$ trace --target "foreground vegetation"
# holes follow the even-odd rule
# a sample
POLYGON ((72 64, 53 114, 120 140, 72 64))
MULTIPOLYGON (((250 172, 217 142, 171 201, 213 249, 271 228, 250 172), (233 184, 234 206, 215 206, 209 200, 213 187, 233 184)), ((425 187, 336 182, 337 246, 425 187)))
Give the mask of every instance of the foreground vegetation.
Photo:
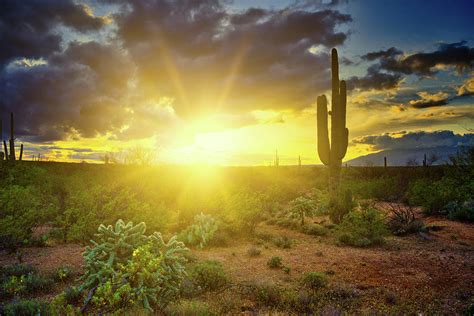
MULTIPOLYGON (((422 240, 433 239, 430 233, 438 228, 424 222, 416 206, 421 206, 425 215, 467 222, 474 220, 474 152, 472 148, 453 158, 450 166, 371 168, 342 168, 340 188, 341 193, 338 205, 329 211, 326 170, 318 167, 193 168, 177 167, 144 167, 113 165, 83 165, 26 162, 1 165, 0 214, 0 246, 6 256, 14 256, 17 263, 2 267, 0 275, 3 314, 72 313, 148 312, 178 314, 234 313, 250 306, 254 310, 305 313, 332 309, 351 312, 362 308, 394 313, 407 312, 437 311, 441 306, 427 302, 400 302, 396 293, 379 289, 370 293, 374 303, 369 303, 350 285, 339 283, 331 268, 311 271, 296 271, 299 265, 293 261, 307 255, 295 253, 316 245, 363 248, 374 247, 389 252, 392 247, 403 247, 403 238, 413 243, 413 234, 422 240), (77 270, 61 265, 47 274, 24 262, 25 249, 66 245, 72 243, 87 246, 84 253, 83 265, 77 270), (284 283, 244 281, 228 273, 233 268, 220 261, 223 256, 230 262, 251 265, 250 260, 261 262, 262 275, 277 275, 284 283), (207 299, 208 294, 219 297, 218 304, 207 299), (56 293, 47 299, 41 298, 47 293, 56 293), (393 203, 381 208, 380 201, 393 203), (213 251, 222 254, 213 258, 213 251)), ((472 287, 453 308, 457 312, 464 312, 471 305, 472 287)), ((467 244, 465 252, 466 260, 472 255, 472 245, 467 244)), ((308 259, 319 258, 320 254, 314 250, 308 259)))

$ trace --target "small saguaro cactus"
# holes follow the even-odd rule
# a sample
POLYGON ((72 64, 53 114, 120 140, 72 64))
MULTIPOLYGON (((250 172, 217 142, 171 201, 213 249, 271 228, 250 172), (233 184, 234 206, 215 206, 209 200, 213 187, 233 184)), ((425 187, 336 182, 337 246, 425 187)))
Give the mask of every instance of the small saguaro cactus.
POLYGON ((387 158, 385 155, 384 160, 384 166, 386 169, 387 165, 387 158))
POLYGON ((332 107, 329 113, 328 112, 326 95, 319 96, 317 100, 317 130, 318 152, 320 158, 323 164, 329 167, 331 199, 335 199, 338 188, 340 171, 342 162, 347 150, 348 144, 348 130, 346 127, 346 84, 344 80, 339 81, 339 74, 338 55, 336 49, 332 49, 331 55, 332 59, 332 107), (331 141, 329 140, 328 119, 328 113, 331 117, 331 141))

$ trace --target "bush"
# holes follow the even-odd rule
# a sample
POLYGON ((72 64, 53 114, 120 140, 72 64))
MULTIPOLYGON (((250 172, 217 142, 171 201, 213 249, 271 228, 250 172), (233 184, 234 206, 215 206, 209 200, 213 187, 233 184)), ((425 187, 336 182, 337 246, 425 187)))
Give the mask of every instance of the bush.
POLYGON ((250 288, 250 293, 252 300, 256 301, 261 305, 267 307, 280 307, 286 303, 285 300, 282 289, 276 285, 272 283, 262 283, 260 284, 251 284, 249 288, 250 288))
POLYGON ((116 227, 100 225, 97 241, 93 241, 93 247, 87 247, 84 256, 86 262, 85 273, 82 277, 83 283, 79 290, 96 288, 95 292, 92 297, 93 304, 103 310, 115 311, 136 306, 140 306, 152 312, 152 304, 163 309, 171 300, 175 299, 179 291, 179 286, 185 275, 184 265, 185 259, 182 255, 188 250, 173 236, 166 244, 160 233, 154 233, 149 236, 144 235, 145 229, 145 224, 141 223, 135 226, 131 222, 127 224, 120 220, 114 226, 116 227))
POLYGON ((260 256, 261 252, 262 251, 258 248, 252 246, 252 247, 249 248, 247 252, 250 257, 255 257, 260 256))
POLYGON ((327 275, 323 273, 319 272, 309 272, 304 274, 301 280, 301 284, 306 287, 312 290, 317 290, 321 288, 326 286, 328 282, 327 275))
POLYGON ((228 280, 227 276, 220 262, 211 260, 200 262, 193 267, 192 268, 190 274, 191 281, 196 285, 202 289, 205 290, 213 291, 223 287, 227 284, 228 280))
POLYGON ((191 225, 186 228, 183 232, 179 234, 179 239, 190 245, 196 246, 200 249, 204 248, 213 237, 218 228, 217 221, 210 215, 206 215, 202 213, 195 216, 194 221, 191 225))
POLYGON ((315 209, 314 201, 303 196, 301 196, 296 199, 290 202, 291 210, 291 217, 299 219, 301 225, 305 225, 305 217, 307 216, 311 216, 313 213, 315 209))
POLYGON ((421 231, 424 227, 424 223, 420 220, 416 218, 414 210, 410 206, 406 206, 401 204, 390 204, 389 207, 390 212, 388 221, 387 225, 391 232, 395 235, 404 235, 421 231))
POLYGON ((342 194, 338 194, 343 198, 331 197, 329 207, 330 213, 329 213, 331 221, 336 224, 340 223, 346 214, 350 213, 355 207, 355 203, 352 197, 352 191, 347 189, 348 190, 344 190, 342 194))
POLYGON ((280 236, 278 237, 277 237, 272 240, 275 245, 280 248, 288 249, 291 248, 292 244, 292 239, 286 236, 280 236))
POLYGON ((8 316, 19 316, 42 315, 46 315, 50 313, 48 304, 37 300, 23 300, 19 301, 6 304, 3 309, 3 315, 8 316))
POLYGON ((474 222, 474 200, 470 199, 461 204, 456 202, 450 202, 445 206, 444 211, 448 214, 448 218, 452 220, 454 220, 474 222))
POLYGON ((328 230, 324 227, 320 225, 316 224, 305 224, 305 225, 301 227, 301 231, 306 234, 316 236, 326 236, 328 232, 328 230))
POLYGON ((32 271, 25 274, 18 275, 2 276, 1 293, 5 296, 12 296, 17 297, 24 294, 37 292, 50 289, 53 284, 53 280, 38 274, 36 271, 32 271))
POLYGON ((56 281, 60 281, 60 282, 64 281, 68 279, 72 276, 73 271, 71 267, 67 266, 60 266, 56 271, 54 276, 56 281))
POLYGON ((359 211, 354 211, 346 215, 338 228, 340 235, 338 240, 344 244, 359 247, 365 247, 376 244, 380 244, 384 242, 384 238, 387 234, 387 230, 385 226, 383 215, 377 210, 373 208, 366 208, 359 211))
POLYGON ((282 258, 278 256, 272 256, 267 262, 267 266, 272 269, 281 268, 283 267, 282 260, 282 258))

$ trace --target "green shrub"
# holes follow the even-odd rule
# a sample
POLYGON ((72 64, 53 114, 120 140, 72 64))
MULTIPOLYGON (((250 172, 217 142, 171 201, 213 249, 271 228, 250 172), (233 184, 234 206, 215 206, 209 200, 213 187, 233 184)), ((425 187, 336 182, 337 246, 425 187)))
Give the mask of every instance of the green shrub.
POLYGON ((20 263, 22 264, 15 264, 7 266, 1 267, 0 268, 0 275, 2 279, 5 278, 12 276, 18 276, 25 275, 31 273, 36 273, 37 271, 32 265, 28 264, 20 263))
POLYGON ((193 266, 190 272, 190 277, 193 283, 203 290, 213 291, 223 287, 227 284, 228 280, 227 276, 220 262, 211 260, 200 262, 193 266))
POLYGON ((377 210, 373 208, 364 208, 359 211, 354 211, 346 215, 338 228, 339 232, 339 241, 345 244, 358 247, 365 247, 376 244, 380 244, 384 242, 384 236, 387 235, 387 230, 385 224, 383 215, 377 210))
POLYGON ((330 199, 329 209, 329 213, 331 221, 336 224, 340 223, 346 214, 350 213, 355 207, 355 203, 352 197, 352 191, 347 189, 340 193, 339 194, 340 197, 330 199))
POLYGON ((160 233, 154 233, 149 236, 144 235, 146 225, 142 223, 134 226, 131 222, 126 224, 120 219, 114 227, 101 225, 98 230, 97 241, 93 241, 93 247, 87 247, 84 256, 86 262, 85 273, 82 278, 84 282, 78 290, 97 288, 91 300, 95 306, 103 310, 119 310, 136 306, 140 306, 152 312, 152 305, 163 307, 176 297, 179 291, 179 286, 185 275, 184 265, 185 259, 182 254, 188 250, 173 236, 166 244, 160 233))
POLYGON ((318 224, 305 224, 305 225, 301 227, 301 231, 306 234, 316 236, 325 236, 328 234, 328 230, 324 227, 318 224))
POLYGON ((251 284, 249 293, 252 299, 256 301, 259 305, 267 307, 282 307, 286 304, 284 294, 282 289, 276 285, 272 283, 260 283, 258 284, 251 284))
POLYGON ((328 282, 327 275, 323 273, 319 272, 309 272, 304 274, 301 280, 301 284, 306 287, 312 290, 317 290, 321 288, 326 286, 328 282))
POLYGON ((275 245, 280 248, 288 249, 291 248, 292 244, 292 239, 286 236, 281 236, 277 237, 272 240, 275 245))
POLYGON ((305 225, 305 217, 313 215, 313 213, 315 209, 314 201, 303 196, 301 196, 290 202, 291 210, 291 217, 299 219, 301 225, 305 225))
POLYGON ((278 256, 272 256, 267 262, 267 266, 272 269, 281 268, 283 267, 282 260, 282 258, 278 256))
POLYGON ((50 313, 48 304, 37 300, 22 300, 6 304, 3 309, 3 315, 8 316, 21 316, 42 315, 46 315, 50 313))
POLYGON ((453 201, 448 203, 443 210, 443 211, 447 213, 449 219, 454 220, 474 222, 474 200, 470 199, 461 204, 453 201))
POLYGON ((179 239, 190 245, 197 246, 197 248, 201 249, 205 247, 213 237, 218 228, 217 221, 210 215, 206 215, 202 213, 195 216, 194 221, 191 225, 186 228, 183 232, 179 234, 179 239))
POLYGON ((39 274, 35 272, 30 272, 26 274, 16 275, 11 275, 8 277, 4 278, 1 287, 1 292, 6 296, 12 296, 16 297, 24 294, 37 292, 38 291, 42 291, 50 289, 53 284, 53 280, 39 274))

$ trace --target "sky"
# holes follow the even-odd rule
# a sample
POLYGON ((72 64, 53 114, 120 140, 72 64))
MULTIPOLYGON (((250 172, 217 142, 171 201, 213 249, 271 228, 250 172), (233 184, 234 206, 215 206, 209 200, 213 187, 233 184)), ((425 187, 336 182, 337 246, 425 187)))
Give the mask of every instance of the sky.
POLYGON ((316 98, 322 94, 330 96, 330 50, 335 47, 339 51, 340 78, 346 80, 348 88, 347 125, 349 132, 349 148, 344 160, 384 150, 444 146, 474 145, 474 17, 474 0, 459 1, 293 0, 76 0, 0 0, 0 103, 4 140, 9 137, 9 113, 14 112, 16 143, 25 145, 25 159, 40 154, 45 160, 75 162, 101 162, 105 155, 119 157, 138 148, 152 154, 157 164, 272 165, 277 150, 281 164, 296 164, 300 155, 303 164, 320 164, 316 148, 316 98))

